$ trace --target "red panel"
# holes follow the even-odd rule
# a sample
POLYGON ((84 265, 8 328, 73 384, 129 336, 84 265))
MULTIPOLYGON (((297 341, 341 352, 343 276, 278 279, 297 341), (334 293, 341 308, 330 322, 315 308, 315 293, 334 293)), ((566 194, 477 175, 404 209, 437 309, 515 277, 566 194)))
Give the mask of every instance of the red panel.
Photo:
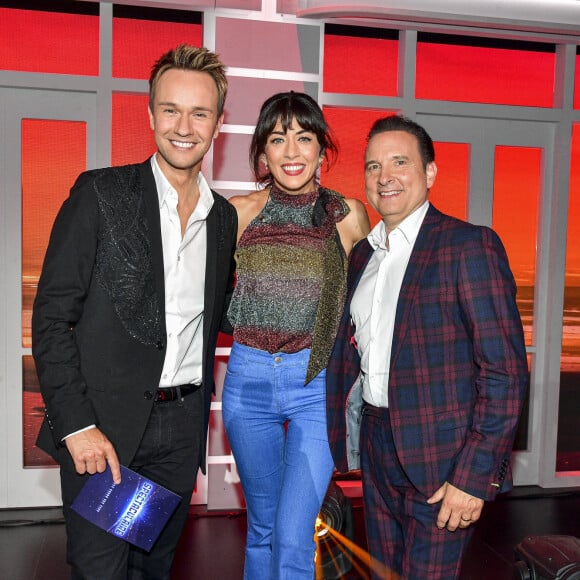
MULTIPOLYGON (((563 318, 564 322, 562 346, 562 370, 580 372, 580 334, 579 330, 580 324, 580 123, 573 125, 571 168, 568 213, 568 221, 566 255, 566 270, 563 318)), ((577 390, 580 383, 577 375, 575 384, 577 390)))
POLYGON ((506 248, 515 277, 522 283, 533 285, 535 278, 535 263, 539 197, 541 188, 542 149, 536 148, 497 146, 495 157, 494 193, 493 204, 493 228, 500 236, 506 248))
POLYGON ((154 62, 164 53, 180 44, 186 43, 196 46, 202 46, 202 26, 197 24, 147 20, 115 17, 113 21, 113 77, 120 78, 148 79, 154 62))
MULTIPOLYGON (((563 325, 558 422, 557 457, 556 470, 566 472, 566 475, 580 475, 580 439, 578 435, 578 402, 580 398, 580 233, 580 124, 573 125, 571 168, 568 211, 568 221, 566 255, 566 273, 564 294, 563 325)), ((578 102, 580 85, 578 81, 579 68, 577 57, 576 96, 578 102)))
POLYGON ((86 169, 86 126, 85 122, 24 119, 22 123, 21 169, 22 191, 22 293, 23 347, 30 347, 30 317, 37 284, 53 221, 61 205, 78 175, 86 169))
POLYGON ((83 75, 98 75, 99 69, 98 59, 99 21, 98 16, 0 8, 0 65, 2 69, 7 70, 83 75))
POLYGON ((23 276, 37 276, 40 270, 53 221, 62 202, 68 195, 70 189, 79 174, 86 169, 86 123, 77 121, 30 119, 22 119, 22 170, 23 236, 23 276))
POLYGON ((568 220, 568 238, 566 260, 566 285, 580 287, 580 122, 573 125, 572 142, 571 169, 569 193, 568 220))
POLYGON ((529 106, 551 107, 553 103, 555 54, 546 52, 451 45, 419 42, 417 48, 416 85, 416 98, 427 99, 529 106))
POLYGON ((329 173, 322 171, 321 181, 324 186, 338 191, 347 197, 357 198, 364 202, 368 211, 371 224, 376 224, 379 220, 379 216, 368 204, 366 199, 364 175, 364 156, 367 135, 374 121, 393 112, 372 110, 325 107, 324 114, 337 139, 339 147, 339 158, 329 173))
POLYGON ((535 272, 539 200, 541 185, 542 149, 536 148, 497 146, 495 156, 495 164, 492 226, 504 243, 518 288, 517 301, 524 326, 526 344, 531 345, 533 338, 533 319, 535 272))
POLYGON ((148 112, 148 95, 136 95, 115 93, 112 100, 112 122, 111 165, 121 165, 142 162, 154 153, 156 149, 152 131, 150 127, 148 112))
POLYGON ((574 101, 574 109, 580 109, 580 55, 577 54, 575 64, 575 78, 574 101))
POLYGON ((470 152, 469 145, 464 143, 457 143, 435 142, 435 157, 438 170, 435 183, 430 192, 429 198, 438 209, 443 212, 463 220, 467 219, 467 198, 469 178, 469 156, 470 152))
POLYGON ((324 92, 393 96, 397 96, 398 62, 398 41, 394 40, 346 36, 327 34, 324 38, 324 61, 323 82, 324 92))

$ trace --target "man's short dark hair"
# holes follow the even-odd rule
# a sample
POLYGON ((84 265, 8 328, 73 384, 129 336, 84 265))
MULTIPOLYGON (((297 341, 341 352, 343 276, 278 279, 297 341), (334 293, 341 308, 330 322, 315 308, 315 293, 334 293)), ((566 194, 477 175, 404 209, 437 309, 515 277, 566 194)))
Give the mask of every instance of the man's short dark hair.
POLYGON ((375 136, 381 133, 395 131, 403 131, 415 136, 418 142, 418 146, 424 170, 427 165, 435 160, 435 153, 432 139, 424 128, 414 121, 401 115, 391 115, 375 121, 370 130, 367 137, 367 144, 375 136))

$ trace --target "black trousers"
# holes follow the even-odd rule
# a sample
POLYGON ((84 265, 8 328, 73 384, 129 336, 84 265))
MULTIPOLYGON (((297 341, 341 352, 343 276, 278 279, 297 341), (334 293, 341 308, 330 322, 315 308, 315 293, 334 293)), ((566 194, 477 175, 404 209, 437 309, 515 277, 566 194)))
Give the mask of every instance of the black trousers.
POLYGON ((203 393, 200 389, 181 400, 155 404, 139 448, 130 468, 182 496, 182 501, 149 553, 107 533, 78 515, 70 506, 90 475, 80 475, 61 468, 61 481, 63 505, 67 534, 67 560, 72 569, 71 578, 75 580, 158 580, 169 579, 172 561, 188 512, 192 493, 195 483, 200 452, 203 415, 203 393))

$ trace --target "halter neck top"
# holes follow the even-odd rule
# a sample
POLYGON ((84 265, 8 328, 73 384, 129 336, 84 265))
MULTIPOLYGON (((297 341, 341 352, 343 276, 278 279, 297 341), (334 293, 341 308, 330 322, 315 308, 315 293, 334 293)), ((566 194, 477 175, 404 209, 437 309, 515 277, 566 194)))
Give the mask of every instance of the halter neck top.
MULTIPOLYGON (((237 247, 237 282, 227 316, 234 328, 233 337, 239 343, 271 353, 281 352, 292 353, 307 348, 312 348, 311 361, 319 372, 326 366, 344 297, 346 261, 335 224, 344 218, 349 209, 341 194, 322 188, 306 194, 292 195, 273 187, 262 211, 250 223, 242 234, 237 247), (319 356, 315 351, 317 327, 326 334, 330 333, 330 346, 324 347, 323 361, 313 362, 319 356)), ((327 338, 321 342, 329 343, 327 338)))

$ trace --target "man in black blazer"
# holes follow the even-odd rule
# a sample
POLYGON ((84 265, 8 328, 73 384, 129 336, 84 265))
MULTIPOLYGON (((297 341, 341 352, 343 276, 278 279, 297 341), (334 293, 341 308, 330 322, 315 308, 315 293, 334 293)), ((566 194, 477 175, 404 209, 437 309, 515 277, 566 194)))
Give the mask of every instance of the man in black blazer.
POLYGON ((183 45, 163 55, 153 67, 150 82, 149 116, 158 151, 144 163, 84 172, 78 179, 55 220, 32 314, 33 353, 47 413, 37 443, 60 463, 63 507, 67 528, 67 556, 74 578, 112 579, 137 578, 169 578, 172 559, 185 521, 199 466, 205 471, 206 440, 213 383, 214 352, 224 310, 232 288, 237 220, 233 206, 210 189, 201 172, 202 159, 221 129, 227 85, 224 68, 216 55, 204 49, 183 45), (182 496, 182 501, 149 554, 93 526, 71 509, 71 504, 90 475, 110 467, 114 482, 121 481, 120 464, 130 467, 182 496))

